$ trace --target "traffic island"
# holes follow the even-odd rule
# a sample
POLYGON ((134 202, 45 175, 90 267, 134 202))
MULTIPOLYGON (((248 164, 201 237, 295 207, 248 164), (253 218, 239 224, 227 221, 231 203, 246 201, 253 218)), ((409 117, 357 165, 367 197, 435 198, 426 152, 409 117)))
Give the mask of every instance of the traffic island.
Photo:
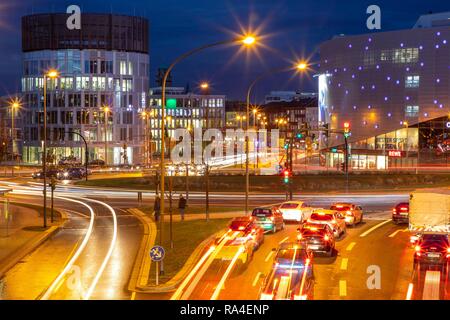
MULTIPOLYGON (((173 243, 173 248, 171 248, 170 235, 170 224, 168 215, 165 217, 163 228, 163 241, 162 246, 166 252, 163 261, 164 273, 158 275, 159 285, 156 285, 156 263, 150 261, 150 248, 156 244, 160 245, 159 240, 160 234, 159 227, 152 218, 149 227, 143 227, 156 233, 153 236, 144 234, 144 240, 138 254, 129 287, 129 291, 136 291, 146 293, 162 293, 173 292, 193 267, 206 247, 213 243, 216 235, 224 229, 230 221, 230 217, 224 218, 212 218, 208 221, 196 218, 183 221, 173 221, 172 227, 173 243), (138 285, 144 281, 144 277, 146 281, 146 285, 138 285)), ((132 209, 129 211, 136 215, 146 216, 142 210, 132 209)))

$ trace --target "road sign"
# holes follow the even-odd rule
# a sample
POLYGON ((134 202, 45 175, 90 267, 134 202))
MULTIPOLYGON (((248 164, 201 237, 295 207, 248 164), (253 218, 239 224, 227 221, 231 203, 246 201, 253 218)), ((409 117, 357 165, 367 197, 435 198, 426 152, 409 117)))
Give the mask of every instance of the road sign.
POLYGON ((165 255, 165 251, 163 247, 159 246, 155 246, 151 248, 150 252, 150 256, 153 262, 158 262, 163 260, 165 255))

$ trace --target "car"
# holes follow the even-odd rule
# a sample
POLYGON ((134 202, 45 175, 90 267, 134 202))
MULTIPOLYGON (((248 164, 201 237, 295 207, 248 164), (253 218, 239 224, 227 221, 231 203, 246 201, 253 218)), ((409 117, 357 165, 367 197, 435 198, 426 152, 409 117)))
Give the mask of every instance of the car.
POLYGON ((312 300, 314 296, 314 282, 315 284, 313 265, 313 256, 312 252, 300 244, 296 243, 282 243, 278 249, 272 249, 276 252, 272 268, 268 276, 264 278, 259 295, 261 300, 312 300))
POLYGON ((350 203, 335 203, 330 207, 330 211, 331 210, 339 211, 345 215, 345 221, 347 225, 350 225, 354 227, 355 225, 363 222, 363 211, 361 207, 357 205, 350 203))
POLYGON ((309 205, 302 201, 289 201, 282 203, 279 207, 279 209, 283 215, 284 221, 294 221, 300 223, 308 219, 311 214, 313 210, 309 205))
POLYGON ((94 159, 90 161, 89 160, 88 164, 94 166, 103 166, 105 165, 105 161, 100 159, 94 159))
POLYGON ((273 234, 279 230, 283 230, 285 226, 283 216, 280 210, 275 206, 270 207, 262 207, 253 209, 252 214, 253 219, 254 217, 255 224, 261 227, 265 231, 271 231, 273 234))
POLYGON ((347 228, 345 218, 340 212, 332 210, 322 209, 315 209, 307 221, 307 223, 325 224, 329 225, 332 230, 336 239, 342 236, 347 233, 347 228))
POLYGON ((395 224, 403 223, 408 224, 409 222, 409 203, 405 202, 397 204, 393 209, 392 212, 392 219, 395 224))
POLYGON ((323 224, 305 223, 302 227, 297 229, 298 235, 297 240, 305 245, 310 250, 314 253, 321 253, 325 254, 330 257, 334 255, 335 249, 335 240, 334 236, 333 231, 328 224, 323 224))
MULTIPOLYGON (((60 170, 54 169, 47 169, 46 172, 46 177, 49 178, 61 179, 62 177, 62 173, 60 170)), ((44 178, 43 171, 41 170, 36 172, 35 171, 32 175, 32 178, 35 179, 42 179, 44 178)))
POLYGON ((226 241, 215 257, 215 259, 226 260, 232 260, 236 255, 238 250, 242 250, 237 259, 240 265, 247 265, 252 258, 255 250, 259 248, 264 241, 264 232, 260 227, 256 225, 253 218, 249 217, 240 217, 232 220, 226 233, 221 237, 216 239, 216 245, 220 245, 221 241, 226 241))
POLYGON ((445 270, 447 270, 447 266, 450 260, 450 250, 449 235, 445 233, 424 233, 418 240, 415 246, 414 259, 414 266, 419 268, 423 265, 433 265, 442 267, 445 270))

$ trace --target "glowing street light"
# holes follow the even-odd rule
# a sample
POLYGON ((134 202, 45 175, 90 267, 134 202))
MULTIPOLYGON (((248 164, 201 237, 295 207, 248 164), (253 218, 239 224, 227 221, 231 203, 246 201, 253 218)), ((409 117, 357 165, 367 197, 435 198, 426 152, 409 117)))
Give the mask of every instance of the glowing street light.
POLYGON ((107 131, 108 115, 111 110, 109 106, 105 105, 104 107, 103 105, 104 117, 104 124, 105 144, 104 148, 105 150, 105 165, 109 164, 108 163, 108 154, 107 150, 108 146, 107 135, 107 131))
POLYGON ((256 38, 253 36, 247 36, 242 40, 244 44, 249 46, 254 44, 256 42, 256 38))
POLYGON ((43 210, 44 228, 48 227, 47 226, 47 164, 46 166, 47 160, 47 150, 46 152, 47 146, 47 79, 53 80, 59 77, 59 73, 56 69, 51 69, 44 74, 43 93, 44 97, 43 98, 43 120, 44 124, 43 131, 43 141, 42 146, 43 150, 42 154, 43 170, 42 169, 44 178, 43 185, 44 190, 43 191, 44 196, 43 199, 43 210))

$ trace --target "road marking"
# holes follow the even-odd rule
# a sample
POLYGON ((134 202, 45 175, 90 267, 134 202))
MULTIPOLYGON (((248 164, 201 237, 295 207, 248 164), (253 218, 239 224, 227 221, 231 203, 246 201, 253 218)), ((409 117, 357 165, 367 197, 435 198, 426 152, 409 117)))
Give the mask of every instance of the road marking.
POLYGON ((392 221, 392 219, 388 219, 388 220, 382 222, 378 224, 361 234, 360 237, 364 237, 371 233, 373 231, 388 223, 392 221))
POLYGON ((273 255, 273 251, 270 251, 265 260, 265 262, 268 262, 272 255, 273 255))
POLYGON ((409 283, 408 288, 406 299, 407 300, 411 300, 413 292, 414 285, 412 284, 414 283, 409 283))
POLYGON ((256 275, 256 276, 252 284, 252 285, 254 288, 257 284, 260 278, 261 274, 261 272, 258 272, 256 275))
POLYGON ((113 219, 113 235, 109 246, 108 251, 104 259, 91 284, 84 297, 84 300, 89 300, 96 286, 106 267, 111 257, 115 247, 117 239, 118 227, 117 216, 115 210, 109 205, 103 202, 96 200, 90 199, 86 199, 86 200, 100 204, 106 207, 110 212, 113 219))
POLYGON ((347 246, 346 251, 351 251, 356 244, 356 242, 352 242, 347 246))
POLYGON ((288 237, 285 238, 278 243, 281 244, 288 240, 290 238, 288 237))
POLYGON ((41 298, 40 300, 48 300, 55 289, 59 283, 71 269, 75 262, 86 246, 89 240, 93 230, 94 224, 94 218, 95 216, 93 208, 85 203, 77 200, 61 197, 54 196, 55 198, 64 200, 80 204, 88 208, 90 212, 90 221, 89 226, 81 244, 77 249, 75 253, 71 258, 62 271, 58 276, 52 283, 41 298))
POLYGON ((401 229, 397 230, 388 236, 391 238, 395 237, 399 232, 406 232, 410 229, 406 228, 405 229, 401 229))
POLYGON ((339 283, 339 293, 341 297, 346 296, 347 296, 347 284, 346 280, 340 280, 339 283))
POLYGON ((135 300, 136 293, 134 290, 131 295, 131 300, 135 300))
MULTIPOLYGON (((224 289, 224 284, 235 265, 240 256, 244 251, 244 247, 240 247, 231 261, 229 265, 221 279, 212 296, 210 300, 217 300, 222 289, 224 289)), ((249 261, 245 262, 248 263, 248 262, 249 261)))
POLYGON ((343 270, 347 270, 348 266, 348 258, 343 258, 341 262, 341 264, 340 269, 343 270))

